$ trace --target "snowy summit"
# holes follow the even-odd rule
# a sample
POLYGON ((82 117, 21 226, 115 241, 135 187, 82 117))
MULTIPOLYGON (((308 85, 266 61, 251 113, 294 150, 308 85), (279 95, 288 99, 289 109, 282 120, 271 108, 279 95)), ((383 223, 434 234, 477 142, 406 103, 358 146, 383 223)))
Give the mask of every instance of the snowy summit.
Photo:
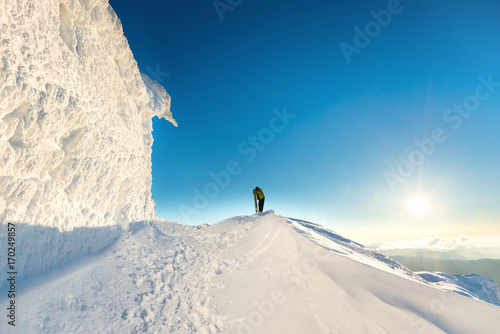
POLYGON ((162 333, 435 333, 497 333, 500 308, 484 302, 435 288, 396 262, 318 225, 277 215, 269 211, 261 214, 235 217, 210 226, 206 225, 195 227, 162 220, 134 223, 123 237, 108 250, 84 263, 73 266, 33 286, 18 302, 24 306, 21 315, 24 333, 162 333))
POLYGON ((213 225, 190 226, 156 218, 151 192, 152 116, 164 118, 177 125, 170 112, 170 98, 164 88, 139 70, 115 13, 106 0, 4 0, 0 5, 1 40, 0 95, 0 236, 1 308, 6 313, 13 300, 16 306, 15 326, 9 324, 2 314, 0 333, 341 333, 498 333, 500 293, 492 281, 477 275, 456 276, 434 273, 414 273, 397 262, 319 225, 278 215, 272 211, 227 219, 213 225), (14 298, 3 291, 5 287, 16 290, 14 298), (3 232, 15 225, 13 236, 3 232))

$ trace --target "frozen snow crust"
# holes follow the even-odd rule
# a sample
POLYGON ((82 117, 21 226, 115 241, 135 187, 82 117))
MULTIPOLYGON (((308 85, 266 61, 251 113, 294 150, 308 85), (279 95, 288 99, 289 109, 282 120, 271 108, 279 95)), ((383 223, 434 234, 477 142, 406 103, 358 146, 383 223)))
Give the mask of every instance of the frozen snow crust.
MULTIPOLYGON (((246 333, 281 333, 294 334, 315 333, 338 334, 367 333, 410 333, 497 334, 500 316, 500 307, 431 286, 396 262, 316 224, 279 216, 270 211, 265 213, 231 218, 210 226, 206 225, 194 227, 157 219, 149 222, 133 223, 120 240, 100 255, 47 278, 41 277, 30 291, 23 293, 18 301, 20 322, 16 330, 25 333, 246 333)), ((4 333, 5 322, 0 322, 0 332, 4 333)))
POLYGON ((139 72, 118 18, 106 0, 3 0, 0 5, 0 215, 2 237, 7 222, 25 225, 17 235, 23 248, 25 262, 19 269, 20 276, 46 269, 45 264, 58 262, 47 259, 39 261, 45 253, 56 254, 63 262, 104 247, 118 237, 120 229, 111 226, 126 226, 129 222, 153 218, 155 212, 150 190, 152 179, 151 172, 152 116, 163 117, 175 124, 170 112, 170 97, 160 85, 139 72), (48 237, 39 237, 40 226, 48 229, 40 233, 48 237))

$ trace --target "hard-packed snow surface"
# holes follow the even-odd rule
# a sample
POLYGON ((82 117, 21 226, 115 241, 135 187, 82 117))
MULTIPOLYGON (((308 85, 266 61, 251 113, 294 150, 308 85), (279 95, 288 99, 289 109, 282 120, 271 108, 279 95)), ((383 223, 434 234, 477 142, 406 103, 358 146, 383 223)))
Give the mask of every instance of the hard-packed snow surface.
MULTIPOLYGON (((111 227, 134 221, 149 219, 154 216, 154 204, 151 198, 151 176, 152 116, 164 117, 175 124, 170 112, 170 98, 163 88, 144 74, 140 74, 118 18, 106 0, 2 0, 0 4, 0 217, 2 232, 8 222, 19 224, 19 246, 23 251, 23 257, 19 259, 19 275, 32 274, 56 264, 102 248, 118 237, 120 229, 111 227)), ((4 274, 6 261, 1 262, 0 269, 4 274)), ((5 233, 1 233, 0 242, 4 242, 5 233)))
POLYGON ((492 304, 500 306, 500 290, 498 284, 490 278, 475 274, 461 275, 450 275, 445 273, 423 272, 417 272, 416 274, 431 284, 443 289, 476 299, 485 301, 492 304))
MULTIPOLYGON (((497 333, 500 322, 500 307, 433 287, 397 263, 318 225, 267 213, 231 218, 211 226, 206 225, 195 227, 160 220, 131 224, 129 232, 102 254, 49 277, 42 278, 19 298, 18 330, 28 333, 316 333, 400 333, 497 333)), ((2 334, 10 329, 0 327, 2 334)))

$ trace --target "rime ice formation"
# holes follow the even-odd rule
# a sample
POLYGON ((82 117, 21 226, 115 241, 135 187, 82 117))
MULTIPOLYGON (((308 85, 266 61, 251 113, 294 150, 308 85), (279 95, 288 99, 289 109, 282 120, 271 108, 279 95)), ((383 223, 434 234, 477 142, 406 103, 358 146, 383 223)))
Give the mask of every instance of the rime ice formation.
POLYGON ((25 251, 30 250, 20 261, 24 261, 26 273, 37 272, 40 266, 58 262, 44 257, 40 252, 49 251, 55 256, 78 257, 77 253, 102 248, 118 235, 117 225, 126 226, 129 222, 153 218, 155 212, 151 192, 152 116, 164 118, 175 124, 170 111, 170 97, 161 86, 139 71, 117 16, 106 0, 5 0, 0 3, 0 218, 2 224, 17 223, 24 232, 19 235, 25 251), (34 237, 35 228, 38 234, 36 246, 27 240, 34 237), (43 249, 44 243, 50 243, 50 249, 43 249))

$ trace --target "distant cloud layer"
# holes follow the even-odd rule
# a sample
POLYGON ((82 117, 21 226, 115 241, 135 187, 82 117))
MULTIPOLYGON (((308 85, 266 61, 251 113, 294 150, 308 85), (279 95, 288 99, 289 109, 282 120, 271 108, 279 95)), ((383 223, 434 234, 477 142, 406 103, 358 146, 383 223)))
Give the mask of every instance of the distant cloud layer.
POLYGON ((388 241, 381 244, 377 249, 380 250, 411 249, 443 250, 454 250, 460 246, 473 248, 480 247, 499 247, 500 243, 499 238, 476 238, 460 237, 458 238, 420 238, 410 241, 403 242, 401 241, 388 241))

